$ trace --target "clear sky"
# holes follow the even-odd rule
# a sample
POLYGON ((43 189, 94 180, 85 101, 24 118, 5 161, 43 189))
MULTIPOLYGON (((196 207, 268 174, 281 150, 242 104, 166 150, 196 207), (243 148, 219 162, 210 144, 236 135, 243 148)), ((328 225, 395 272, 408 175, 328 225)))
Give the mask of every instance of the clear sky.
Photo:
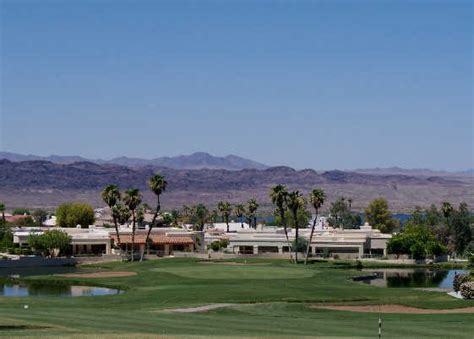
POLYGON ((132 1, 92 0, 71 1, 1 0, 1 85, 0 150, 41 155, 57 154, 107 158, 122 155, 147 158, 204 151, 217 155, 236 154, 272 165, 284 164, 298 168, 341 169, 382 166, 459 170, 473 167, 473 6, 471 1, 219 1, 132 1))

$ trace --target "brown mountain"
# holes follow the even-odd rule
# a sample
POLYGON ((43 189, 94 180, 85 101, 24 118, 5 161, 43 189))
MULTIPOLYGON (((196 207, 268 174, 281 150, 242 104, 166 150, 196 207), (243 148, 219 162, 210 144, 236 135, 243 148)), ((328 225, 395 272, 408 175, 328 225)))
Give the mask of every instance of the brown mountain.
POLYGON ((176 169, 164 167, 148 166, 134 168, 108 164, 101 165, 89 162, 78 162, 70 164, 59 164, 46 161, 34 161, 12 162, 8 160, 0 160, 0 200, 12 207, 24 206, 35 207, 53 207, 64 201, 73 200, 86 201, 96 206, 102 206, 99 193, 104 186, 110 183, 116 183, 122 188, 138 187, 145 192, 145 198, 151 202, 153 198, 147 189, 147 179, 157 171, 165 175, 169 183, 169 188, 163 197, 164 206, 168 208, 201 202, 211 206, 221 199, 227 199, 233 202, 242 202, 254 196, 261 202, 264 209, 270 209, 268 193, 271 186, 278 183, 287 184, 290 188, 307 192, 315 187, 321 187, 327 191, 330 200, 342 195, 352 199, 354 208, 361 209, 373 198, 383 196, 389 200, 392 208, 400 211, 411 209, 416 205, 426 206, 432 203, 440 203, 446 200, 456 204, 464 200, 473 207, 473 197, 474 185, 472 177, 458 178, 436 176, 378 175, 341 171, 328 171, 321 173, 309 169, 298 171, 288 167, 274 167, 263 169, 226 170, 218 169, 176 169))

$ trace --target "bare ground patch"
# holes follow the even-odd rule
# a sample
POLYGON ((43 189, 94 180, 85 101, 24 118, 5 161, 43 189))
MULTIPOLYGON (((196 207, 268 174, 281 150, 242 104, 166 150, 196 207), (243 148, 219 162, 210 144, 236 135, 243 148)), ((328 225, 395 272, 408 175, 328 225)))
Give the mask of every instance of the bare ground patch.
POLYGON ((368 313, 388 313, 423 314, 441 314, 464 313, 474 313, 474 307, 459 308, 451 309, 425 309, 393 304, 389 304, 385 305, 362 305, 358 306, 340 305, 315 305, 311 306, 312 308, 332 310, 346 311, 368 313))
POLYGON ((83 273, 78 273, 58 274, 57 276, 65 277, 70 278, 104 278, 125 277, 134 276, 138 274, 135 272, 119 271, 116 271, 112 272, 105 272, 83 273))
POLYGON ((212 310, 232 306, 237 304, 225 303, 219 303, 217 304, 212 304, 195 307, 182 308, 168 309, 162 310, 159 312, 166 313, 193 313, 204 312, 212 310))

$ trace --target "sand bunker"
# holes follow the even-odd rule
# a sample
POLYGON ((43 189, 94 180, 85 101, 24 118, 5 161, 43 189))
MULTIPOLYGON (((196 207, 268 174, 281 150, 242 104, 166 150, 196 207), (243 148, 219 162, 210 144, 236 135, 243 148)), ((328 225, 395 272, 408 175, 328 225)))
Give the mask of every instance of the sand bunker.
POLYGON ((202 306, 185 308, 167 309, 166 309, 159 312, 170 313, 190 313, 205 312, 211 310, 227 307, 234 305, 234 304, 225 303, 221 303, 219 304, 211 304, 202 306))
POLYGON ((106 278, 123 277, 134 276, 138 274, 135 272, 117 271, 113 271, 115 272, 105 272, 83 273, 78 273, 60 274, 56 276, 58 276, 72 278, 106 278))
POLYGON ((440 314, 463 313, 474 313, 474 307, 459 308, 451 309, 424 309, 400 305, 388 304, 390 305, 363 305, 359 306, 337 305, 316 305, 312 306, 313 308, 333 310, 346 311, 356 312, 371 313, 398 313, 421 314, 440 314))

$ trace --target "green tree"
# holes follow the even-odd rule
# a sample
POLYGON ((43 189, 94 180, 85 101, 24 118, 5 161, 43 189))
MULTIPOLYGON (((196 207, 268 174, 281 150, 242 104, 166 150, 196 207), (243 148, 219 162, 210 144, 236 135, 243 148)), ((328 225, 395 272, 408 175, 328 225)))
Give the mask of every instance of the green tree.
POLYGON ((288 234, 288 227, 286 215, 288 194, 287 187, 284 185, 278 184, 280 185, 273 186, 270 192, 270 197, 273 204, 276 205, 276 213, 278 217, 279 215, 279 220, 276 220, 278 225, 282 226, 284 230, 285 235, 289 251, 290 258, 290 262, 293 260, 291 250, 291 246, 288 234))
POLYGON ((5 227, 1 230, 3 231, 1 243, 1 248, 5 249, 4 250, 5 252, 8 248, 12 248, 14 245, 13 233, 12 233, 10 228, 9 227, 5 227))
POLYGON ((250 227, 256 228, 256 213, 258 209, 259 205, 256 200, 256 199, 251 198, 253 199, 248 200, 247 205, 246 211, 248 223, 249 223, 250 227))
POLYGON ((121 243, 118 225, 117 215, 114 211, 114 209, 120 201, 121 197, 119 189, 117 185, 112 184, 107 186, 102 190, 101 195, 102 199, 111 210, 112 212, 112 217, 115 229, 118 247, 120 248, 121 243))
POLYGON ((344 197, 339 197, 336 201, 332 203, 330 208, 329 213, 328 223, 334 227, 337 227, 345 229, 350 229, 358 227, 361 223, 361 219, 359 215, 351 212, 349 206, 346 202, 344 197))
MULTIPOLYGON (((118 224, 123 225, 127 224, 128 223, 131 216, 131 212, 130 211, 125 205, 121 203, 117 203, 112 209, 113 218, 115 218, 118 224)), ((118 227, 117 230, 115 231, 118 231, 118 227)))
POLYGON ((47 219, 48 215, 48 214, 45 210, 41 209, 37 209, 33 211, 32 215, 34 220, 38 226, 42 226, 47 219))
POLYGON ((237 204, 235 207, 235 214, 238 219, 239 217, 239 220, 241 224, 241 228, 243 228, 243 217, 245 213, 245 208, 243 204, 237 204))
POLYGON ((206 223, 209 219, 209 210, 202 204, 198 204, 198 205, 194 207, 193 212, 196 226, 198 231, 203 231, 206 223))
POLYGON ((365 218, 374 228, 378 229, 383 233, 390 233, 397 225, 397 221, 391 217, 392 215, 388 208, 388 202, 383 198, 379 198, 373 200, 365 210, 365 218))
POLYGON ((287 203, 288 209, 292 212, 295 223, 295 244, 294 248, 295 254, 295 264, 299 263, 298 262, 298 252, 299 232, 298 213, 300 209, 304 209, 306 205, 306 202, 302 194, 298 191, 295 191, 288 193, 287 203))
POLYGON ((130 189, 126 191, 123 199, 124 203, 130 211, 132 216, 132 233, 131 256, 131 261, 134 261, 134 247, 135 243, 136 225, 136 210, 139 206, 142 200, 142 197, 139 189, 133 188, 135 189, 130 189))
POLYGON ((2 216, 2 222, 4 223, 6 222, 5 213, 5 205, 4 203, 0 203, 0 212, 2 216))
POLYGON ((12 213, 12 215, 30 215, 31 213, 29 209, 25 208, 15 208, 12 213))
POLYGON ((459 206, 458 210, 452 212, 450 229, 455 252, 459 255, 463 255, 466 249, 472 238, 471 219, 467 204, 463 202, 459 206))
POLYGON ((11 222, 9 224, 20 227, 29 227, 36 226, 37 224, 34 219, 30 216, 27 216, 11 222))
MULTIPOLYGON (((310 203, 313 207, 315 211, 315 218, 314 218, 309 239, 308 244, 306 249, 305 264, 306 265, 308 261, 309 254, 310 252, 312 239, 314 234, 314 230, 318 219, 319 214, 319 210, 324 203, 326 198, 326 196, 325 192, 321 189, 313 189, 311 193, 310 192, 309 201, 310 203)), ((351 206, 352 200, 350 200, 350 208, 351 206)))
POLYGON ((93 208, 87 204, 76 202, 70 203, 65 203, 59 206, 56 211, 57 223, 60 227, 75 227, 80 224, 82 228, 87 228, 88 226, 93 224, 95 220, 93 208))
POLYGON ((172 224, 174 227, 178 227, 180 218, 181 216, 179 211, 175 209, 173 209, 170 214, 171 214, 172 224))
POLYGON ((441 209, 442 213, 446 220, 447 225, 450 225, 449 220, 454 210, 453 206, 448 202, 443 202, 442 205, 441 209))
POLYGON ((218 209, 220 212, 225 223, 226 223, 227 229, 227 233, 230 232, 229 225, 229 218, 232 212, 232 207, 230 203, 228 202, 220 201, 218 204, 218 209))
POLYGON ((63 231, 59 230, 49 230, 40 235, 34 234, 30 234, 28 241, 29 246, 37 251, 49 256, 52 257, 56 256, 63 252, 67 251, 67 250, 71 244, 71 237, 63 231))
MULTIPOLYGON (((149 245, 149 238, 152 230, 155 225, 158 215, 161 209, 161 204, 160 197, 162 193, 166 191, 167 185, 168 184, 163 175, 156 174, 149 180, 148 185, 151 191, 155 194, 157 201, 156 206, 152 220, 148 230, 145 243, 149 245)), ((143 261, 143 254, 140 260, 143 261)))
POLYGON ((437 208, 435 204, 432 204, 428 210, 426 210, 426 224, 429 226, 433 227, 442 223, 442 214, 437 208))
POLYGON ((399 256, 402 254, 409 254, 415 259, 422 259, 429 255, 438 256, 446 253, 447 248, 440 243, 435 237, 431 229, 425 225, 407 225, 403 232, 393 236, 387 243, 387 249, 390 254, 395 254, 399 256))

